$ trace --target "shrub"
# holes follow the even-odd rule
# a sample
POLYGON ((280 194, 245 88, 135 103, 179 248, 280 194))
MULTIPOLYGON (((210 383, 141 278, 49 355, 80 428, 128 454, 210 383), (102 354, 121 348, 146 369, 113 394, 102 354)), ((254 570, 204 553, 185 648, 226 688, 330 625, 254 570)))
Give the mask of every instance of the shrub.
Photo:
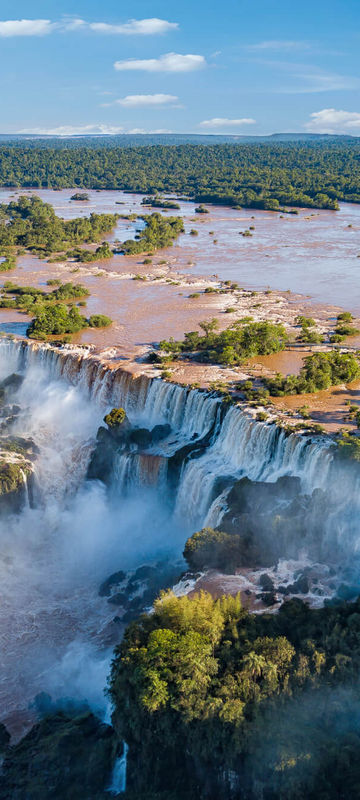
POLYGON ((287 334, 284 326, 268 322, 251 322, 245 325, 239 319, 228 328, 220 333, 214 332, 218 324, 216 319, 209 322, 201 322, 200 326, 206 335, 202 336, 196 331, 188 332, 182 342, 164 341, 160 344, 161 348, 170 352, 197 352, 197 359, 203 362, 218 363, 228 365, 239 364, 246 358, 257 354, 265 355, 284 349, 287 341, 287 334))
POLYGON ((344 311, 337 315, 337 321, 351 322, 353 319, 353 315, 348 311, 344 311))
POLYGON ((285 377, 279 373, 272 379, 266 380, 266 385, 272 395, 279 396, 290 394, 312 393, 323 389, 327 389, 334 385, 353 382, 360 374, 360 365, 358 359, 351 353, 339 353, 335 351, 328 353, 317 353, 307 357, 299 375, 290 375, 285 377))
POLYGON ((69 198, 71 199, 69 200, 80 201, 89 201, 89 196, 87 193, 81 192, 77 192, 69 198))
POLYGON ((72 307, 69 311, 64 304, 49 306, 44 306, 39 309, 27 329, 27 335, 31 338, 44 338, 44 336, 78 332, 88 325, 87 319, 81 315, 76 307, 72 307))
POLYGON ((337 325, 335 329, 335 335, 340 335, 338 336, 344 337, 358 334, 360 331, 350 325, 342 324, 344 325, 337 325))
POLYGON ((89 289, 80 284, 74 284, 70 282, 64 284, 60 284, 58 288, 54 290, 51 294, 51 299, 59 300, 61 301, 74 299, 79 298, 90 295, 89 289))
POLYGON ((268 418, 268 414, 267 413, 263 411, 259 411, 256 415, 256 420, 261 422, 265 422, 268 418))
POLYGON ((297 409, 298 414, 304 419, 308 419, 310 418, 309 407, 308 405, 303 405, 297 409))
POLYGON ((112 429, 120 427, 126 419, 126 413, 123 407, 118 408, 114 408, 104 417, 104 421, 107 426, 112 429))
POLYGON ((173 242, 184 230, 183 221, 181 217, 165 217, 156 212, 156 213, 144 217, 145 223, 145 228, 139 232, 134 240, 127 240, 120 245, 120 249, 124 254, 129 255, 143 253, 152 250, 152 251, 171 246, 173 242))
POLYGON ((88 321, 89 326, 95 328, 107 327, 111 325, 112 323, 112 319, 105 315, 99 314, 93 314, 95 315, 91 315, 88 321))
POLYGON ((296 318, 296 323, 302 326, 303 328, 308 327, 314 327, 316 326, 316 322, 313 318, 302 316, 304 315, 298 315, 296 318))
POLYGON ((205 528, 200 531, 193 534, 186 542, 184 552, 184 556, 190 568, 195 571, 199 569, 212 568, 229 571, 233 571, 241 562, 241 541, 239 536, 225 533, 209 528, 205 528))
POLYGON ((0 261, 0 272, 4 272, 9 271, 16 268, 16 260, 15 256, 11 255, 7 255, 1 263, 0 261))
POLYGON ((303 328, 302 333, 299 338, 303 343, 312 344, 319 344, 324 341, 324 337, 319 332, 313 331, 308 328, 303 328))
POLYGON ((77 260, 83 262, 88 263, 100 260, 107 259, 111 258, 114 254, 109 245, 105 240, 94 252, 87 250, 79 249, 77 252, 77 260))
POLYGON ((338 448, 337 453, 338 457, 345 460, 351 460, 355 461, 360 462, 360 438, 353 434, 343 430, 340 437, 337 441, 338 448))

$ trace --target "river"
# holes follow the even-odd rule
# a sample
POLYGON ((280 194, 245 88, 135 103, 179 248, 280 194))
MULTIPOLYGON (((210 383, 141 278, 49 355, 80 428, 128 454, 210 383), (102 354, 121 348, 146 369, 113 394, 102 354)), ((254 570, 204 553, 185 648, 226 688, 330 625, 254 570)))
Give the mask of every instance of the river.
MULTIPOLYGON (((196 203, 179 200, 180 210, 167 213, 182 215, 185 220, 186 233, 178 239, 178 245, 161 254, 161 258, 171 257, 174 269, 200 276, 218 274, 221 279, 235 281, 244 286, 258 289, 268 287, 308 295, 317 302, 340 306, 349 309, 356 315, 360 314, 359 274, 360 270, 360 205, 342 203, 338 211, 300 209, 297 215, 248 209, 236 210, 221 206, 208 206, 209 214, 195 214, 196 203), (251 237, 243 237, 240 233, 252 226, 256 227, 251 237), (198 229, 198 236, 188 236, 191 227, 198 229)), ((5 202, 17 195, 33 193, 52 204, 57 214, 66 218, 87 215, 93 211, 100 213, 148 213, 152 210, 141 206, 142 195, 106 190, 88 192, 89 202, 70 201, 73 190, 18 190, 0 189, 0 202, 5 202)), ((136 224, 120 220, 110 240, 133 237, 136 224)), ((117 256, 105 265, 105 269, 127 272, 130 260, 117 256)))

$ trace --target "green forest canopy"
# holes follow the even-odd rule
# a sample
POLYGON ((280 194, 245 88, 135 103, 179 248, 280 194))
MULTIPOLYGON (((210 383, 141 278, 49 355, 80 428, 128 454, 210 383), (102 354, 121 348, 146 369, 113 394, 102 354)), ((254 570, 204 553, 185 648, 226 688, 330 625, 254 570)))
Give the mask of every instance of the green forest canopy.
POLYGON ((338 201, 360 202, 360 142, 347 140, 315 143, 254 143, 232 144, 128 147, 84 146, 64 144, 60 146, 18 143, 0 146, 0 186, 17 187, 104 189, 118 189, 152 194, 158 192, 173 192, 187 195, 199 202, 212 202, 258 208, 275 209, 285 205, 336 209, 338 201))
POLYGON ((170 591, 154 603, 154 613, 142 616, 127 629, 123 641, 116 649, 110 677, 110 692, 114 705, 113 723, 118 736, 129 744, 128 785, 142 797, 171 788, 175 798, 207 798, 224 800, 230 796, 229 781, 239 778, 239 791, 234 796, 247 800, 263 797, 267 800, 328 800, 343 797, 360 797, 360 739, 358 721, 359 699, 358 678, 360 662, 360 601, 313 610, 297 599, 284 603, 277 614, 252 615, 241 608, 240 597, 224 597, 216 601, 204 591, 192 598, 174 596, 170 591))

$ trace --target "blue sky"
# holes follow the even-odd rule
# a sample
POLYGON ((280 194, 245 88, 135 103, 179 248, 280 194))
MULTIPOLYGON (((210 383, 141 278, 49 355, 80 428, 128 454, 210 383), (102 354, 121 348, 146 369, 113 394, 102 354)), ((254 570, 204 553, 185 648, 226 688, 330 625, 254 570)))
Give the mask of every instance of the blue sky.
POLYGON ((184 0, 177 3, 161 0, 104 0, 100 3, 93 0, 2 0, 0 12, 0 42, 1 132, 77 133, 88 132, 170 131, 175 132, 261 134, 290 131, 306 131, 360 134, 360 0, 304 0, 300 3, 283 0, 184 0))

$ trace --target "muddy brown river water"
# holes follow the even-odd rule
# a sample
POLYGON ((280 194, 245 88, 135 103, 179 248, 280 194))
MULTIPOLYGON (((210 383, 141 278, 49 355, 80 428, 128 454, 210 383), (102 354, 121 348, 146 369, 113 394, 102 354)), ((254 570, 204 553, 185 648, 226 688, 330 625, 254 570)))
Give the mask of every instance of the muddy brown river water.
MULTIPOLYGON (((168 212, 185 217, 186 233, 180 237, 178 245, 162 253, 162 258, 171 257, 177 270, 189 272, 194 276, 218 274, 221 279, 230 279, 248 287, 261 288, 269 287, 309 295, 316 301, 347 307, 355 313, 360 314, 360 205, 342 204, 338 212, 300 209, 298 215, 248 209, 236 210, 220 206, 208 206, 210 214, 195 214, 195 203, 179 201, 180 210, 168 212), (240 232, 251 226, 255 227, 252 237, 243 237, 240 232), (188 235, 191 228, 197 228, 199 236, 195 237, 188 235), (189 260, 194 265, 189 268, 189 260)), ((90 202, 78 202, 69 200, 74 190, 33 190, 45 201, 53 205, 57 214, 66 218, 87 215, 93 211, 126 213, 144 211, 140 204, 143 196, 114 191, 89 191, 90 202)), ((111 239, 130 238, 138 224, 120 220, 111 239)), ((106 269, 128 271, 128 260, 118 256, 106 263, 106 269)), ((9 198, 19 194, 30 194, 25 190, 1 189, 0 202, 8 202, 9 198)))
MULTIPOLYGON (((184 217, 185 231, 174 246, 155 254, 150 265, 143 265, 144 257, 117 255, 110 259, 86 265, 71 263, 49 263, 28 255, 18 258, 16 270, 4 276, 22 285, 31 284, 45 289, 49 278, 83 283, 91 292, 84 314, 105 313, 113 319, 113 326, 103 330, 86 329, 72 338, 73 343, 94 345, 97 351, 112 359, 128 361, 141 357, 154 343, 168 337, 182 338, 185 332, 196 328, 201 320, 218 317, 221 329, 246 314, 292 325, 296 313, 314 315, 327 328, 340 309, 346 308, 360 318, 360 205, 342 204, 338 212, 301 209, 295 215, 247 209, 237 210, 220 206, 208 206, 209 214, 195 214, 195 203, 179 200, 180 210, 168 212, 184 217), (258 291, 271 289, 272 293, 246 298, 204 293, 204 288, 217 278, 221 281, 230 280, 249 290, 258 291), (236 314, 223 313, 235 304, 236 314), (251 227, 251 238, 240 234, 251 227), (196 300, 189 297, 193 292, 201 294, 196 300), (192 229, 199 231, 197 236, 189 235, 192 229), (133 280, 140 275, 147 280, 133 280)), ((53 205, 57 214, 67 219, 93 212, 151 213, 152 209, 140 205, 144 196, 117 191, 88 191, 89 202, 71 201, 72 190, 9 190, 1 189, 0 202, 6 202, 21 194, 36 194, 53 205)), ((250 365, 258 376, 279 370, 285 374, 300 371, 305 353, 292 350, 272 356, 254 359, 250 365)), ((235 378, 226 370, 213 367, 177 365, 173 373, 175 380, 205 384, 214 380, 235 378)), ((322 406, 330 401, 333 413, 325 418, 331 430, 343 423, 347 398, 338 392, 318 397, 322 406)), ((0 331, 25 335, 29 317, 15 310, 1 310, 0 331)), ((107 238, 110 243, 134 237, 141 222, 119 219, 116 227, 107 238)), ((360 336, 348 341, 354 348, 360 345, 360 336)), ((311 408, 319 402, 316 395, 309 399, 311 408)), ((292 400, 279 404, 290 409, 292 400)), ((294 398, 295 409, 300 401, 294 398)))

